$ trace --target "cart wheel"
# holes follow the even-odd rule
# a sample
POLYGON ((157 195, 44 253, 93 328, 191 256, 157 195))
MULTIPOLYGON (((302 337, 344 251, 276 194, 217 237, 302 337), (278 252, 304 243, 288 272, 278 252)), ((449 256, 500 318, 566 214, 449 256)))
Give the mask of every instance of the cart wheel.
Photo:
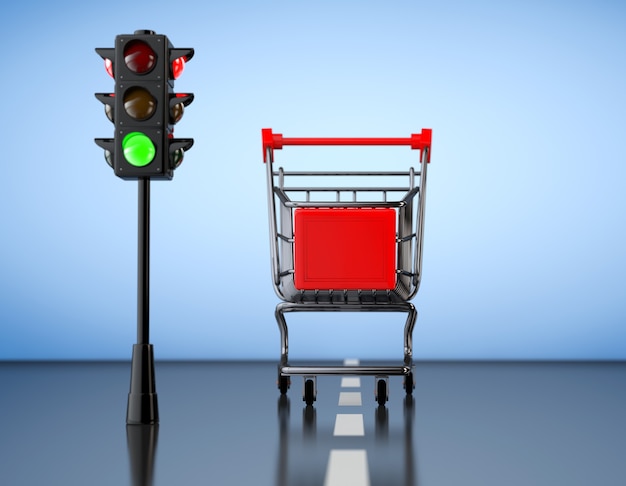
POLYGON ((387 381, 382 378, 377 380, 376 387, 376 400, 380 406, 384 406, 386 402, 388 397, 387 392, 387 381))
POLYGON ((279 374, 278 379, 278 387, 282 395, 285 395, 290 387, 291 381, 289 376, 283 376, 279 374))
POLYGON ((408 372, 410 373, 405 376, 404 383, 404 387, 407 395, 412 395, 415 386, 413 374, 412 372, 408 372))
POLYGON ((304 384, 304 394, 303 399, 307 405, 312 405, 316 400, 316 395, 315 384, 314 379, 310 378, 306 378, 304 384))

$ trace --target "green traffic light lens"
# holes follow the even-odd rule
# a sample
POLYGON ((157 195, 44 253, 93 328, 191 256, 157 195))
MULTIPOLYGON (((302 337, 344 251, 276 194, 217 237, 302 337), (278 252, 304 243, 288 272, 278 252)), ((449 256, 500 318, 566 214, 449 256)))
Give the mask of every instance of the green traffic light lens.
POLYGON ((181 164, 183 160, 184 156, 184 150, 181 148, 176 150, 170 155, 171 159, 172 165, 174 169, 178 168, 181 164))
POLYGON ((124 156, 128 163, 136 167, 143 167, 151 163, 155 157, 156 151, 154 144, 149 137, 142 133, 138 132, 132 132, 127 134, 122 141, 122 148, 124 156))

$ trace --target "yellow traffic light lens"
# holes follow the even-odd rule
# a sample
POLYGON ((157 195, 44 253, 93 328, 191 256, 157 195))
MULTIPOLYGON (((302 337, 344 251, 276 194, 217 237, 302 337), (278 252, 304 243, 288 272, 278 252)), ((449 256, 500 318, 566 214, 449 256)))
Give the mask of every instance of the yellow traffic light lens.
POLYGON ((124 108, 128 115, 136 120, 142 121, 148 119, 156 112, 157 100, 149 91, 144 88, 138 87, 132 87, 126 91, 123 98, 124 108))
POLYGON ((172 106, 170 110, 170 119, 173 124, 177 123, 181 120, 184 113, 184 105, 181 103, 177 103, 173 105, 172 106))

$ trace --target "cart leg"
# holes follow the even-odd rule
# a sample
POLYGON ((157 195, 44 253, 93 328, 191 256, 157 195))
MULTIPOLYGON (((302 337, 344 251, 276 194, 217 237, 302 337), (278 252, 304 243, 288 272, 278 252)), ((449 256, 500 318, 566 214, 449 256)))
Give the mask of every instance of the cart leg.
POLYGON ((275 314, 276 320, 280 331, 281 347, 281 358, 278 369, 277 385, 280 391, 281 395, 285 395, 290 387, 291 383, 291 377, 287 375, 282 375, 282 366, 287 365, 288 361, 288 330, 286 321, 281 304, 276 307, 275 314))
POLYGON ((415 308, 411 303, 406 303, 406 309, 408 313, 407 318, 405 325, 404 332, 404 361, 406 365, 412 365, 412 339, 413 331, 417 318, 417 312, 415 308))
POLYGON ((288 330, 286 320, 284 316, 283 305, 279 304, 276 308, 275 313, 275 317, 280 331, 281 347, 281 363, 286 364, 288 360, 288 330))
POLYGON ((408 315, 407 318, 404 331, 404 361, 407 366, 411 366, 411 370, 404 378, 403 386, 407 395, 412 395, 415 386, 412 368, 412 337, 413 331, 417 318, 417 312, 415 308, 412 304, 408 303, 407 308, 408 315))

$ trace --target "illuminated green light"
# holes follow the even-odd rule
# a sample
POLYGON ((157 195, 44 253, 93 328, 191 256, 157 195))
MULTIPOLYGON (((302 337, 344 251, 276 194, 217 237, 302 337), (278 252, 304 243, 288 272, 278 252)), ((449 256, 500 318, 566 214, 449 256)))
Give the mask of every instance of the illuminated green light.
POLYGON ((138 132, 131 132, 125 136, 122 142, 122 147, 124 156, 128 163, 136 167, 143 167, 151 163, 155 156, 156 152, 154 144, 149 137, 142 133, 138 132))

